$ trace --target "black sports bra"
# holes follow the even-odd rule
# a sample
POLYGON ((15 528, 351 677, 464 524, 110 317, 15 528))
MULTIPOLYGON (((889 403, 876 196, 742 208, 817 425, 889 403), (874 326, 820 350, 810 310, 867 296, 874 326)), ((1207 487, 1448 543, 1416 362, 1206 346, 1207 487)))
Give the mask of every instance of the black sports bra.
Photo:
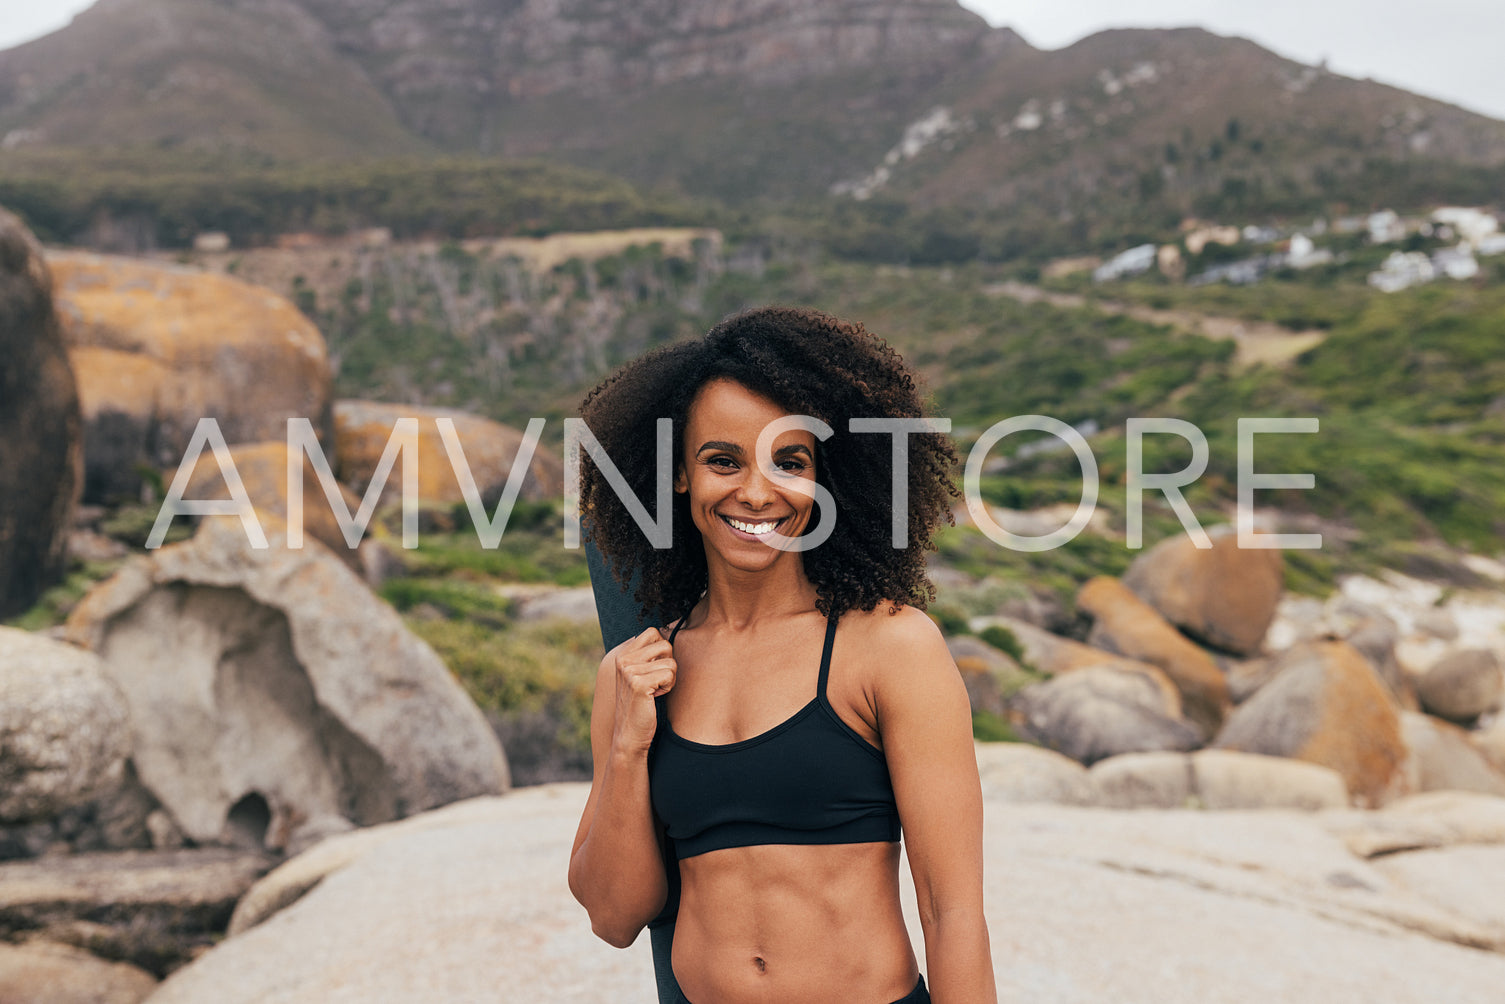
MULTIPOLYGON (((728 744, 710 745, 687 740, 674 733, 666 712, 666 697, 657 698, 658 727, 648 764, 652 805, 672 841, 676 858, 681 859, 720 849, 761 844, 830 844, 898 841, 901 829, 891 780, 883 753, 843 722, 825 696, 837 619, 829 617, 815 697, 787 720, 752 738, 728 744)), ((670 635, 671 645, 683 619, 670 635)))

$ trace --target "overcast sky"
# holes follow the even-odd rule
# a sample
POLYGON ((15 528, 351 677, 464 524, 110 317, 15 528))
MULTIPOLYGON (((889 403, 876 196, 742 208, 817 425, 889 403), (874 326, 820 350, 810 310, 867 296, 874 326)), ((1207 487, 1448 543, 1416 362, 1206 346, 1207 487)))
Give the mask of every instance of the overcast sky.
POLYGON ((1370 77, 1505 120, 1505 1, 1489 0, 1237 0, 962 0, 963 5, 980 13, 994 25, 1009 25, 1037 48, 1056 49, 1104 28, 1200 26, 1220 34, 1244 36, 1286 57, 1313 64, 1326 57, 1330 70, 1351 76, 1370 77))
MULTIPOLYGON (((1505 0, 1244 0, 962 0, 994 24, 1011 26, 1038 48, 1059 48, 1106 27, 1199 25, 1219 33, 1245 36, 1287 57, 1313 64, 1326 57, 1331 70, 1353 76, 1369 77, 1505 119, 1505 0)), ((92 0, 0 0, 0 48, 6 48, 65 26, 73 14, 90 6, 92 0)))

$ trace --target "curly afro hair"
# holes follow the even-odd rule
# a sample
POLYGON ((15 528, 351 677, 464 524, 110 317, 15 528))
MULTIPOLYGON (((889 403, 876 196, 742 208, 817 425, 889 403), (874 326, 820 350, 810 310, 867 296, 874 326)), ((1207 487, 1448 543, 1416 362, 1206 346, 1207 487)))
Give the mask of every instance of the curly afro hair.
MULTIPOLYGON (((926 575, 924 552, 935 548, 931 537, 942 521, 952 523, 950 500, 958 496, 954 475, 958 458, 949 437, 940 433, 909 434, 908 546, 892 547, 892 437, 847 431, 852 417, 920 418, 923 406, 914 378, 896 351, 861 325, 806 308, 764 307, 729 316, 700 338, 658 349, 622 367, 585 396, 580 415, 639 499, 655 498, 656 420, 672 418, 674 466, 681 467, 688 411, 699 390, 712 379, 729 378, 794 414, 821 418, 835 434, 816 444, 816 481, 830 491, 836 503, 835 529, 824 544, 802 553, 804 571, 817 590, 817 607, 829 617, 851 609, 872 610, 881 602, 924 608, 935 592, 926 575)), ((582 451, 580 497, 587 532, 624 585, 639 575, 636 597, 646 614, 673 620, 688 612, 707 588, 706 553, 683 494, 673 495, 673 547, 654 550, 591 458, 582 451)))

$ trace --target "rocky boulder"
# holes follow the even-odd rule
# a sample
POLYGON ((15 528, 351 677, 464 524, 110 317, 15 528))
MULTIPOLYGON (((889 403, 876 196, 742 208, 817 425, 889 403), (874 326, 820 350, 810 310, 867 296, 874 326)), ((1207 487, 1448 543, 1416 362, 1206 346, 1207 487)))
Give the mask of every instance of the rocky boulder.
POLYGON ((973 711, 982 711, 1002 716, 1006 710, 1006 698, 1037 678, 1027 672, 1010 656, 974 636, 961 635, 947 639, 947 646, 961 674, 968 693, 970 705, 973 711))
POLYGON ((1186 534, 1176 534, 1137 557, 1123 577, 1124 584, 1168 620, 1195 639, 1242 656, 1258 652, 1275 615, 1283 586, 1283 560, 1278 549, 1239 549, 1235 530, 1224 524, 1207 530, 1213 547, 1200 550, 1186 534))
MULTIPOLYGON (((288 514, 287 473, 288 449, 285 440, 234 446, 230 448, 231 460, 248 496, 257 510, 285 520, 288 514)), ((303 458, 303 522, 305 534, 323 544, 355 571, 364 573, 358 549, 350 546, 307 454, 303 458)), ((231 498, 227 483, 212 451, 207 450, 199 457, 184 493, 186 500, 222 500, 231 498)), ((336 484, 347 512, 353 517, 361 503, 348 489, 336 484)))
POLYGON ((1350 803, 1343 777, 1332 769, 1301 761, 1218 749, 1204 749, 1190 754, 1193 793, 1203 807, 1210 810, 1284 808, 1310 810, 1345 807, 1350 803))
POLYGON ((161 848, 183 846, 182 836, 155 798, 139 781, 132 761, 127 758, 119 785, 92 799, 76 802, 47 817, 24 823, 0 823, 0 860, 112 850, 161 848))
POLYGON ((1380 613, 1361 619, 1340 636, 1361 653, 1375 670, 1399 706, 1408 710, 1417 710, 1418 700, 1413 686, 1399 664, 1396 651, 1400 637, 1398 627, 1393 620, 1380 613))
POLYGON ((287 418, 309 418, 329 449, 331 371, 323 339, 316 327, 283 297, 227 276, 154 262, 78 252, 57 252, 50 256, 63 331, 77 370, 85 423, 86 499, 103 502, 140 493, 140 466, 174 471, 201 417, 216 418, 227 444, 285 440, 287 418))
POLYGON ((515 617, 520 622, 532 622, 552 620, 562 620, 580 623, 595 623, 598 617, 593 590, 589 586, 561 587, 550 584, 520 583, 496 586, 497 595, 513 599, 515 603, 515 617))
POLYGON ((1178 808, 1194 806, 1192 775, 1190 761, 1184 753, 1150 751, 1126 753, 1106 758, 1095 763, 1088 773, 1093 792, 1093 804, 1120 809, 1149 808, 1178 808))
POLYGON ((1213 745, 1218 748, 1294 758, 1333 768, 1343 777, 1351 794, 1365 804, 1381 804, 1405 786, 1401 770, 1406 755, 1397 709, 1374 670, 1353 647, 1339 640, 1299 644, 1281 655, 1273 678, 1233 712, 1213 745))
POLYGON ((14 628, 0 627, 0 823, 28 822, 47 818, 120 786, 130 749, 130 729, 124 698, 107 675, 98 657, 82 649, 14 628))
POLYGON ((1473 740, 1481 751, 1496 769, 1505 772, 1505 715, 1495 716, 1490 723, 1472 734, 1473 740))
POLYGON ((1315 640, 1333 635, 1328 621, 1327 608, 1323 600, 1311 596, 1289 593, 1285 593, 1277 603, 1275 614, 1265 636, 1264 647, 1269 652, 1279 652, 1299 642, 1315 640))
POLYGON ((1477 793, 1448 790, 1407 795, 1388 804, 1383 811, 1354 810, 1333 814, 1328 821, 1328 830, 1340 837, 1352 853, 1365 858, 1374 858, 1416 849, 1429 849, 1453 846, 1505 844, 1505 799, 1477 793))
POLYGON ((1486 713, 1499 709, 1505 689, 1505 679, 1498 656, 1490 649, 1475 648, 1450 651, 1427 669, 1417 682, 1417 693, 1423 707, 1428 712, 1455 722, 1467 723, 1486 713))
POLYGON ((18 945, 0 944, 0 1000, 12 1004, 137 1004, 157 988, 158 982, 151 974, 129 963, 108 961, 72 945, 33 941, 18 945))
POLYGON ((237 900, 274 865, 274 858, 259 852, 226 848, 193 848, 51 855, 28 861, 0 863, 0 938, 41 937, 55 943, 72 944, 109 958, 123 960, 160 977, 212 946, 224 930, 237 900))
POLYGON ((1085 583, 1078 592, 1077 605, 1096 619, 1087 640, 1089 645, 1158 666, 1173 681, 1182 696, 1185 717, 1203 728, 1207 737, 1214 735, 1220 727, 1230 706, 1229 687, 1224 675, 1209 655, 1187 639, 1120 581, 1110 576, 1098 576, 1085 583))
POLYGON ((1050 677, 1088 668, 1104 668, 1140 676, 1153 683, 1159 692, 1159 704, 1165 714, 1179 718, 1182 713, 1182 701, 1179 690, 1161 669, 1141 660, 1125 657, 1057 635, 1015 618, 996 616, 975 619, 971 624, 972 629, 981 632, 993 624, 1007 628, 1019 643, 1027 666, 1050 677))
MULTIPOLYGON (((1292 1004, 1378 999, 1390 1004, 1495 1001, 1505 983, 1505 926, 1498 913, 1505 896, 1505 800, 1449 793, 1446 802, 1403 800, 1384 810, 1144 811, 1010 804, 987 797, 984 809, 984 893, 1000 999, 1057 1004, 1180 1004, 1266 1000, 1292 1004), (1392 837, 1412 841, 1372 858, 1392 837), (1031 904, 1026 922, 1019 917, 1019 903, 1031 904)), ((250 925, 167 979, 151 1004, 388 1002, 546 999, 559 1002, 652 1002, 651 956, 643 945, 619 952, 592 936, 585 913, 568 893, 564 863, 589 786, 558 783, 465 803, 330 841, 306 854, 323 860, 295 876, 297 858, 262 879, 244 900, 272 904, 250 925)), ((911 874, 901 860, 901 900, 918 956, 923 948, 911 874)))
POLYGON ((1226 668, 1226 678, 1228 685, 1230 698, 1234 704, 1240 704, 1247 700, 1272 678, 1278 663, 1278 656, 1272 655, 1234 661, 1226 668))
POLYGON ((1157 683, 1145 675, 1100 667, 1080 669, 1025 688, 1009 699, 1010 719, 1020 737, 1066 755, 1087 766, 1110 755, 1147 750, 1188 750, 1202 744, 1199 728, 1167 712, 1157 683))
POLYGON ((82 438, 79 397, 53 304, 53 282, 39 244, 17 217, 0 209, 0 500, 0 619, 24 611, 34 603, 44 589, 63 576, 70 519, 82 487, 82 438))
POLYGON ((976 743, 978 768, 985 799, 1004 804, 1047 803, 1073 805, 1088 805, 1094 802, 1094 793, 1085 767, 1074 759, 1057 752, 1027 743, 1007 742, 976 743))
POLYGON ((1122 754, 1097 762, 1087 774, 1094 793, 1092 804, 1123 809, 1199 807, 1209 809, 1291 809, 1312 810, 1347 807, 1349 798, 1342 778, 1332 769, 1284 758, 1212 749, 1190 753, 1156 752, 1122 754))
POLYGON ((1476 746, 1467 732, 1450 723, 1416 712, 1402 712, 1401 719, 1403 737, 1409 753, 1405 766, 1408 788, 1415 792, 1446 790, 1474 791, 1505 797, 1505 775, 1491 763, 1486 753, 1476 746))
MULTIPOLYGON (((334 406, 335 440, 340 460, 339 479, 363 498, 400 417, 418 418, 417 470, 420 500, 451 505, 464 502, 461 485, 435 419, 451 419, 465 458, 488 515, 492 513, 504 489, 523 442, 522 431, 463 411, 343 399, 334 406)), ((540 449, 534 451, 518 498, 525 500, 548 500, 560 497, 563 489, 563 466, 558 458, 540 449)), ((383 489, 379 506, 385 506, 400 500, 402 487, 400 468, 394 467, 383 489)))
POLYGON ((399 616, 321 545, 309 539, 301 550, 288 549, 281 526, 270 515, 263 520, 270 547, 253 549, 237 519, 207 519, 193 538, 134 560, 83 598, 68 620, 67 635, 97 652, 130 704, 138 775, 190 840, 244 844, 292 849, 340 829, 386 821, 469 796, 506 790, 509 778, 503 752, 483 716, 431 648, 407 630, 399 616))

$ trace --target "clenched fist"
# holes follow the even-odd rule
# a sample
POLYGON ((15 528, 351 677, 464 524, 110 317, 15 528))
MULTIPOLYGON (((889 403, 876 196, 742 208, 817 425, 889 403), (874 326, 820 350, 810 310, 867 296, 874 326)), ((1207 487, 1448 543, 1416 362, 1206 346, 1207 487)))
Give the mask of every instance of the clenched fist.
POLYGON ((677 670, 671 646, 657 627, 650 627, 637 636, 623 643, 614 650, 615 674, 615 706, 613 743, 619 750, 645 753, 653 741, 657 724, 655 697, 668 693, 674 686, 677 670))

